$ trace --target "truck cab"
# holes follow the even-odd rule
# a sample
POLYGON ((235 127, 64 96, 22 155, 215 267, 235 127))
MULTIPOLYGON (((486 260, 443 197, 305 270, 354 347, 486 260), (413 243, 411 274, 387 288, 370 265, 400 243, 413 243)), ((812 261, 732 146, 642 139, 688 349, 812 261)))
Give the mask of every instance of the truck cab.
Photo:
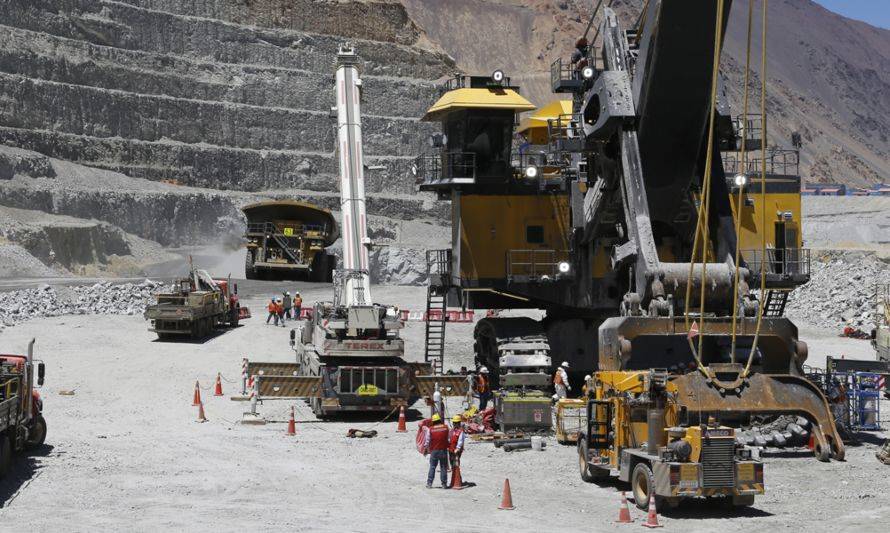
POLYGON ((11 463, 12 452, 41 446, 45 440, 47 429, 46 422, 43 416, 43 402, 37 388, 43 385, 45 374, 44 362, 36 362, 37 376, 35 381, 33 351, 34 339, 28 345, 27 355, 11 354, 0 354, 0 478, 7 473, 11 463))

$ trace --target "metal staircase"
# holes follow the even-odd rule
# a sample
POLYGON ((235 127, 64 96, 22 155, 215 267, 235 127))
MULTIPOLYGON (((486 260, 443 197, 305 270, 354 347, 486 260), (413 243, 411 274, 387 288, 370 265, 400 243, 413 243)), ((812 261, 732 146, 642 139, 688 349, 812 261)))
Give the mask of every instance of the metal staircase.
POLYGON ((451 282, 451 250, 446 248, 441 250, 427 250, 427 259, 428 288, 426 306, 425 339, 425 361, 432 364, 434 374, 441 374, 444 369, 445 330, 447 315, 447 297, 451 282))
POLYGON ((780 317, 784 315, 785 308, 787 304, 790 292, 787 290, 768 290, 764 306, 763 315, 766 317, 780 317))
POLYGON ((446 317, 446 294, 438 291, 435 286, 428 286, 426 310, 425 335, 425 361, 432 364, 434 374, 442 374, 444 367, 444 352, 446 317))

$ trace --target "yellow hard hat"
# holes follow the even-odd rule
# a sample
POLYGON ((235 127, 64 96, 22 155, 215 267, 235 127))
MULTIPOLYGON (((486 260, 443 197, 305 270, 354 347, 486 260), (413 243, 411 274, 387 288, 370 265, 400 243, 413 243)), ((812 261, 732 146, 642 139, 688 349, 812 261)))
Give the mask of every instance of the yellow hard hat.
POLYGON ((439 414, 433 414, 431 418, 432 421, 434 422, 441 421, 441 418, 439 414))
POLYGON ((462 422, 462 417, 459 415, 455 415, 454 417, 453 415, 452 422, 454 422, 458 423, 462 422))

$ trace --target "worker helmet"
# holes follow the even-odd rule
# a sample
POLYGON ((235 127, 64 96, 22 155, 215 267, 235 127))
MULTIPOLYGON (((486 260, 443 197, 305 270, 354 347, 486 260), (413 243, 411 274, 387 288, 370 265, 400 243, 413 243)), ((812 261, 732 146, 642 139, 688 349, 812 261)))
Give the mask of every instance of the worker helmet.
POLYGON ((589 381, 591 378, 591 376, 589 375, 585 375, 584 379, 585 381, 589 381))
POLYGON ((290 296, 290 292, 289 291, 285 291, 285 295, 290 296))
POLYGON ((462 417, 459 415, 454 415, 452 418, 452 422, 457 423, 463 422, 462 421, 462 417))
POLYGON ((480 368, 479 372, 483 374, 485 374, 489 373, 489 370, 487 369, 488 368, 484 366, 480 368))
POLYGON ((563 361, 561 365, 561 367, 565 368, 569 368, 569 363, 567 361, 563 361))
POLYGON ((437 413, 435 414, 433 414, 431 418, 432 422, 436 422, 441 421, 441 416, 437 413))

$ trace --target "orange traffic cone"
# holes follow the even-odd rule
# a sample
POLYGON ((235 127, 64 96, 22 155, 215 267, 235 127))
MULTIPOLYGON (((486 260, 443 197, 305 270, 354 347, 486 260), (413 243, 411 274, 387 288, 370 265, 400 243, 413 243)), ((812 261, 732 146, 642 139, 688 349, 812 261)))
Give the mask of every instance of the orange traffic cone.
POLYGON ((650 493, 648 514, 646 522, 642 524, 643 527, 652 528, 659 528, 663 526, 658 523, 657 514, 655 503, 655 498, 653 493, 650 493))
POLYGON ((621 506, 617 523, 631 523, 634 521, 631 517, 628 504, 624 490, 621 493, 621 506))
POLYGON ((502 501, 498 509, 505 510, 512 510, 514 509, 511 492, 509 479, 505 479, 503 491, 502 501))
POLYGON ((401 405, 400 412, 398 422, 397 432, 407 432, 406 421, 405 407, 401 405))
POLYGON ((294 407, 292 406, 291 408, 289 420, 288 419, 287 434, 289 436, 293 436, 296 434, 295 430, 295 426, 294 407))
POLYGON ((197 406, 201 403, 201 399, 199 382, 197 381, 196 381, 193 399, 193 406, 197 406))
POLYGON ((221 375, 219 372, 216 379, 215 387, 214 396, 223 396, 222 386, 221 381, 221 375))
POLYGON ((203 405, 203 404, 202 402, 198 404, 198 408, 199 406, 197 421, 202 423, 207 421, 204 410, 203 405))
POLYGON ((449 488, 455 490, 463 490, 463 484, 459 465, 452 468, 452 476, 450 486, 449 488))

